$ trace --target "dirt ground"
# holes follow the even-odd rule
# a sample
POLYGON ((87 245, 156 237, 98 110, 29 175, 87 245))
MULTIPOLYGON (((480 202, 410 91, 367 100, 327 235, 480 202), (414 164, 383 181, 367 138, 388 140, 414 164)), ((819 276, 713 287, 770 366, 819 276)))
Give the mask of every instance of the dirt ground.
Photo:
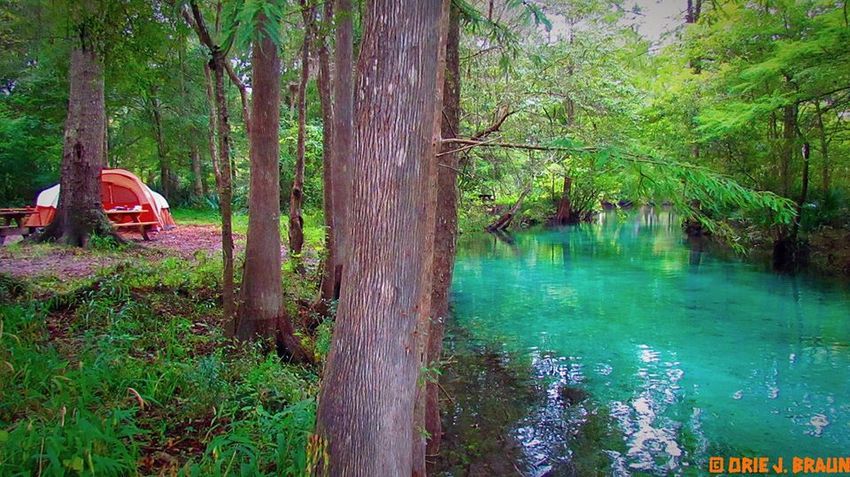
MULTIPOLYGON (((220 229, 212 225, 186 225, 152 235, 152 240, 146 242, 137 234, 122 235, 133 247, 115 251, 92 251, 60 246, 19 244, 20 240, 7 240, 6 245, 0 247, 0 273, 23 277, 48 276, 52 275, 61 278, 76 278, 88 276, 103 268, 134 258, 153 260, 176 256, 191 260, 199 250, 209 255, 219 254, 221 249, 220 229)), ((234 234, 237 253, 244 248, 244 237, 238 234, 234 234)))

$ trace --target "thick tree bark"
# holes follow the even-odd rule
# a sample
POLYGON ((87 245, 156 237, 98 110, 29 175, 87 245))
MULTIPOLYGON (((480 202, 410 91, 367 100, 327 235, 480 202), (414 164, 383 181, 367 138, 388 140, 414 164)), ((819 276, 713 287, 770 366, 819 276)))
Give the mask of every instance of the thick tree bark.
POLYGON ((351 204, 353 157, 353 125, 354 101, 353 78, 353 15, 352 0, 337 0, 336 10, 334 14, 336 24, 334 57, 335 69, 333 80, 334 113, 333 120, 333 139, 334 155, 331 167, 333 180, 332 195, 334 234, 333 269, 334 283, 332 287, 333 297, 337 299, 340 295, 344 265, 349 262, 350 250, 349 244, 350 238, 349 211, 351 204))
POLYGON ((76 47, 71 52, 69 76, 70 86, 68 113, 66 121, 60 183, 61 191, 57 211, 54 219, 40 236, 39 240, 60 242, 65 244, 86 247, 92 234, 116 236, 102 209, 100 175, 104 161, 104 128, 105 124, 103 72, 95 52, 83 47, 76 47))
MULTIPOLYGON (((252 103, 250 137, 250 152, 251 168, 249 206, 250 210, 238 324, 236 335, 237 339, 248 340, 259 338, 277 338, 292 358, 299 361, 307 360, 307 355, 292 332, 283 304, 280 247, 280 217, 279 142, 278 135, 280 119, 280 62, 275 44, 267 34, 257 45, 256 41, 252 50, 252 103)), ((263 31, 267 20, 262 13, 258 19, 258 30, 263 31)))
POLYGON ((555 223, 558 225, 568 225, 571 221, 571 203, 570 196, 572 179, 568 176, 564 176, 563 189, 562 195, 555 218, 555 223))
MULTIPOLYGON (((327 37, 323 34, 318 40, 318 50, 319 66, 318 85, 323 124, 323 203, 326 234, 325 245, 326 254, 323 262, 319 302, 322 314, 326 311, 325 307, 330 300, 334 299, 335 279, 335 233, 333 195, 335 153, 333 140, 334 136, 334 112, 332 99, 332 77, 327 37)), ((333 17, 334 0, 325 0, 323 12, 323 21, 327 24, 331 24, 333 17)))
MULTIPOLYGON (((428 335, 426 366, 432 368, 437 367, 441 357, 444 325, 449 313, 449 294, 456 250, 457 222, 457 171, 458 159, 455 154, 450 153, 440 156, 437 172, 437 192, 432 295, 431 309, 432 315, 428 335)), ((451 10, 446 42, 445 71, 445 82, 443 88, 443 103, 441 127, 442 138, 452 138, 458 136, 460 111, 459 28, 460 12, 454 5, 451 10)), ((438 454, 442 435, 439 399, 439 384, 433 378, 427 382, 425 416, 425 428, 429 437, 427 441, 426 455, 431 456, 438 454)), ((451 151, 451 144, 442 144, 441 152, 451 151)))
POLYGON ((303 272, 303 264, 300 256, 304 242, 302 209, 303 203, 304 175, 306 147, 306 117, 307 113, 306 100, 309 72, 310 42, 313 35, 312 27, 315 22, 315 14, 314 7, 306 5, 306 0, 301 0, 302 11, 305 27, 304 39, 301 52, 301 67, 298 97, 298 129, 296 158, 293 184, 290 192, 289 209, 289 230, 288 234, 290 259, 295 261, 295 267, 299 272, 303 272))
POLYGON ((355 139, 351 214, 358 219, 358 227, 350 229, 352 245, 349 265, 344 266, 342 287, 333 342, 324 377, 318 412, 318 434, 327 442, 330 475, 411 475, 417 381, 422 360, 418 352, 424 337, 419 326, 429 318, 421 306, 429 277, 424 276, 429 258, 425 254, 434 244, 426 241, 429 225, 421 217, 435 183, 431 173, 434 156, 434 132, 440 31, 442 5, 437 2, 417 2, 404 4, 387 0, 373 0, 368 6, 358 70, 357 89, 358 104, 355 139))
MULTIPOLYGON (((443 103, 443 90, 445 85, 446 39, 448 31, 449 9, 450 0, 446 0, 443 5, 440 17, 438 55, 436 70, 436 85, 433 104, 434 110, 432 130, 432 147, 426 153, 423 163, 428 165, 428 174, 432 179, 427 190, 426 201, 421 216, 426 225, 425 246, 422 252, 424 260, 422 275, 422 288, 419 304, 420 315, 415 334, 419 337, 417 351, 420 361, 420 374, 422 369, 429 365, 428 355, 429 335, 434 317, 432 303, 434 275, 438 173, 440 157, 438 155, 442 145, 443 103)), ((427 384, 434 374, 429 370, 425 370, 418 379, 412 439, 412 476, 423 477, 426 473, 426 455, 427 441, 426 426, 427 384)))

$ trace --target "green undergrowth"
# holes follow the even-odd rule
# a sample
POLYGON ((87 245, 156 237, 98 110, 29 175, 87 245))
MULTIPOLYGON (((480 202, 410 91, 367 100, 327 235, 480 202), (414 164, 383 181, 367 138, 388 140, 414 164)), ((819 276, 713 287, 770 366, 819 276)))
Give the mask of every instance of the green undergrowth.
MULTIPOLYGON (((231 346, 222 335, 219 286, 221 262, 200 256, 191 262, 176 258, 113 267, 93 277, 60 286, 54 279, 25 280, 0 275, 0 475, 176 475, 199 476, 249 475, 301 475, 306 465, 306 443, 314 425, 318 378, 316 369, 284 363, 261 344, 231 346)), ((320 356, 328 352, 330 324, 321 324, 313 336, 302 337, 320 356)), ((289 301, 310 290, 307 285, 293 286, 298 279, 287 275, 289 301)))

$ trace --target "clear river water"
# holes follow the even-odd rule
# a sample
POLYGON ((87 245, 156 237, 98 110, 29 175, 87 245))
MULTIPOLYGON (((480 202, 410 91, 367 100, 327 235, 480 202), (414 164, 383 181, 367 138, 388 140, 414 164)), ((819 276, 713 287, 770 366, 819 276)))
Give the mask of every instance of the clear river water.
MULTIPOLYGON (((595 463, 601 475, 705 475, 709 456, 843 456, 850 452, 850 292, 845 284, 810 277, 773 274, 762 266, 698 251, 684 240, 678 220, 669 212, 643 212, 628 215, 604 214, 596 223, 554 230, 520 233, 501 239, 489 234, 465 235, 460 239, 453 286, 454 325, 466 338, 496 350, 499 359, 524 372, 543 397, 519 412, 508 428, 526 475, 559 475, 558 466, 576 457, 572 443, 590 416, 604 416, 605 433, 616 436, 592 443, 603 458, 595 463)), ((488 391, 487 382, 481 387, 467 387, 479 393, 488 391)))

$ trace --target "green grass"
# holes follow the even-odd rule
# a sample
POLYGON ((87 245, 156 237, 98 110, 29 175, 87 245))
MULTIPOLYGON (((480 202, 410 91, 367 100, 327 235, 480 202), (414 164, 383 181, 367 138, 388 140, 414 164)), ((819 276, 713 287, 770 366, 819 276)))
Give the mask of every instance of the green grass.
MULTIPOLYGON (((254 475, 302 475, 306 465, 306 442, 313 430, 318 377, 314 369, 283 363, 258 345, 232 346, 222 337, 220 307, 221 261, 202 256, 190 263, 178 258, 122 265, 91 278, 79 280, 51 294, 49 285, 3 276, 0 285, 0 475, 155 475, 161 472, 192 476, 254 475)), ((314 293, 308 285, 286 287, 289 300, 314 293)), ((179 211, 177 221, 203 223, 204 215, 179 211)), ((323 353, 329 329, 321 325, 316 350, 323 353)))

